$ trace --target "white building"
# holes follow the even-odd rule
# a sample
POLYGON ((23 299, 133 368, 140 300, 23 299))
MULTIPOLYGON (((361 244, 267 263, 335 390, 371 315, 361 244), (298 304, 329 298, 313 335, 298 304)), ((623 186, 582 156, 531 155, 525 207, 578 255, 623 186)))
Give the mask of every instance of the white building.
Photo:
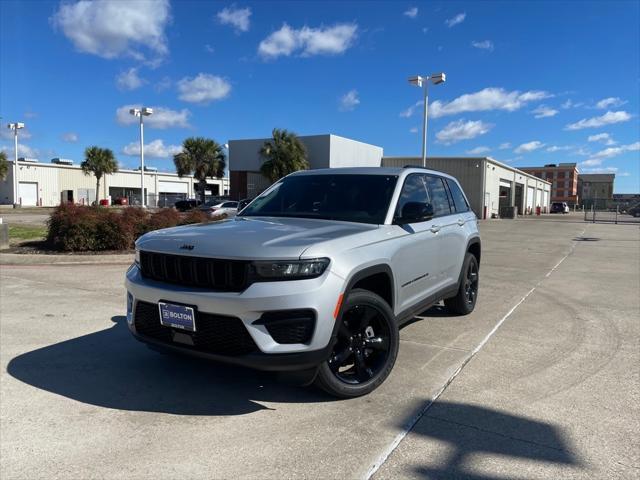
MULTIPOLYGON (((79 166, 54 163, 44 163, 29 161, 18 161, 18 202, 25 206, 55 206, 63 202, 71 202, 81 204, 91 204, 96 198, 96 178, 92 175, 85 175, 79 166)), ((191 175, 180 178, 177 174, 154 171, 145 171, 145 192, 148 206, 171 206, 177 199, 197 197, 197 183, 191 175)), ((101 180, 99 199, 110 198, 113 203, 118 198, 126 198, 130 204, 140 204, 140 170, 121 170, 114 174, 104 176, 101 180)), ((13 204, 13 161, 9 161, 8 177, 0 183, 0 204, 13 204)), ((207 180, 206 195, 227 195, 229 191, 229 178, 207 180)))

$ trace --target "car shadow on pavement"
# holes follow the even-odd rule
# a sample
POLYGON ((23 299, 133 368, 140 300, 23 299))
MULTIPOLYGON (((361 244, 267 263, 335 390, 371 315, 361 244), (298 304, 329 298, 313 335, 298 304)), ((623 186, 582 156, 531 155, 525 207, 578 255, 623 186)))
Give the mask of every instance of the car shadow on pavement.
MULTIPOLYGON (((455 478, 474 480, 501 480, 512 477, 514 471, 524 472, 523 468, 536 468, 531 462, 541 462, 540 468, 551 465, 554 469, 570 466, 581 467, 581 462, 573 451, 569 442, 564 436, 560 428, 551 424, 480 406, 452 402, 436 401, 410 433, 438 441, 433 451, 424 452, 429 465, 415 467, 414 473, 421 477, 432 479, 455 478), (502 475, 479 473, 479 470, 496 472, 501 471, 502 475)), ((538 476, 531 473, 535 470, 527 470, 526 477, 538 476)))
POLYGON ((180 355, 163 355, 150 350, 131 336, 126 325, 126 316, 112 317, 113 327, 25 353, 12 359, 6 368, 9 374, 26 384, 85 403, 114 409, 166 413, 181 415, 241 415, 268 408, 258 402, 321 402, 332 400, 329 396, 315 389, 285 385, 277 381, 276 375, 233 366, 224 365, 180 355))

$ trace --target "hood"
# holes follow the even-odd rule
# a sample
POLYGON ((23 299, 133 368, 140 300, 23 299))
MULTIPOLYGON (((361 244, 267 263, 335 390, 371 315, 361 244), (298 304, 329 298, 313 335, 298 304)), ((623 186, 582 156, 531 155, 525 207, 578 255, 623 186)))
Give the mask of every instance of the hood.
POLYGON ((184 226, 154 231, 144 235, 136 243, 137 248, 150 251, 191 256, 236 259, 297 259, 308 248, 316 244, 364 232, 378 229, 377 225, 311 219, 262 217, 238 217, 238 218, 209 223, 184 226))

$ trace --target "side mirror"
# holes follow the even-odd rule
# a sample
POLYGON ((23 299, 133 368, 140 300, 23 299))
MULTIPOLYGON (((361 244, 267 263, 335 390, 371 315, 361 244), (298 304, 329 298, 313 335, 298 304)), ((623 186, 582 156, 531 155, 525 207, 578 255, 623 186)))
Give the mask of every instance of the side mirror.
POLYGON ((430 203, 414 202, 408 202, 402 207, 401 217, 396 220, 396 224, 407 224, 430 220, 434 215, 433 207, 430 203))

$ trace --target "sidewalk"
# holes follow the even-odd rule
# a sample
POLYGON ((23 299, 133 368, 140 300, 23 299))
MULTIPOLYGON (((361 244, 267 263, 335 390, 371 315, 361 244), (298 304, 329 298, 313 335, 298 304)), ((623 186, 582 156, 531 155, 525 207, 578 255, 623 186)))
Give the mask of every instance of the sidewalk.
POLYGON ((549 478, 637 478, 640 471, 640 403, 639 374, 640 366, 639 329, 640 254, 638 229, 611 225, 587 225, 584 236, 592 240, 575 242, 575 249, 505 321, 495 334, 454 380, 387 459, 373 478, 471 478, 476 479, 549 478))

